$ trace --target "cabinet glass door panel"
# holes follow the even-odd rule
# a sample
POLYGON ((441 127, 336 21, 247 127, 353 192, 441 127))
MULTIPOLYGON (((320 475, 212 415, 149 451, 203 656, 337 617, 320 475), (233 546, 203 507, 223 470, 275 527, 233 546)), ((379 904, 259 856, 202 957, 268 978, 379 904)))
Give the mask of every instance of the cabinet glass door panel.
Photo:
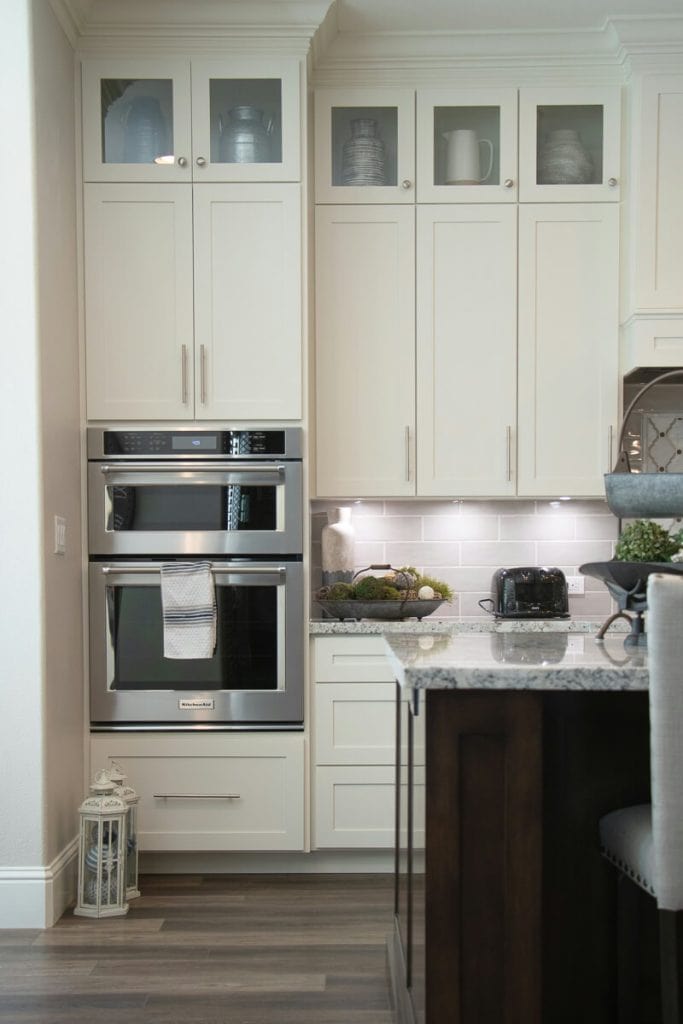
POLYGON ((210 123, 210 158, 212 163, 252 164, 271 163, 282 163, 282 90, 280 79, 238 79, 210 78, 209 83, 210 123))
POLYGON ((441 89, 417 91, 417 158, 418 200, 424 202, 506 202, 516 200, 517 155, 516 140, 517 95, 515 90, 441 89))
POLYGON ((520 94, 520 200, 525 201, 565 201, 569 202, 619 200, 619 172, 620 92, 618 87, 570 89, 521 89, 520 94))
POLYGON ((316 203, 414 203, 414 94, 412 90, 371 89, 367 90, 317 90, 315 98, 315 172, 316 203))
POLYGON ((195 182, 299 181, 300 177, 299 115, 300 101, 300 62, 297 58, 247 60, 235 58, 221 61, 197 60, 192 62, 192 100, 193 178, 195 182))
POLYGON ((331 111, 332 125, 331 153, 333 186, 362 186, 366 187, 397 186, 398 111, 396 107, 335 107, 331 111))
POLYGON ((500 184, 500 109, 496 107, 455 107, 439 106, 434 108, 434 163, 433 184, 459 187, 483 184, 491 186, 500 184))
POLYGON ((537 110, 536 156, 537 164, 536 183, 541 185, 582 184, 601 184, 603 180, 603 159, 604 112, 601 104, 571 106, 559 105, 538 105, 537 110))
POLYGON ((83 123, 84 177, 86 181, 190 181, 191 172, 189 109, 189 63, 181 61, 109 61, 86 61, 83 66, 83 123))
POLYGON ((100 83, 102 163, 127 164, 157 163, 155 164, 173 163, 173 82, 168 79, 120 79, 102 78, 100 83))

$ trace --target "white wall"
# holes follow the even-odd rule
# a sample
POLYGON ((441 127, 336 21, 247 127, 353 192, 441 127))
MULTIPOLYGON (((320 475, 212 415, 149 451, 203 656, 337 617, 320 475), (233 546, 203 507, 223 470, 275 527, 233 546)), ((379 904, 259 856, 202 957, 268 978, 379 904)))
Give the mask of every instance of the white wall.
POLYGON ((38 324, 40 356, 43 474, 42 510, 44 522, 44 609, 45 663, 44 677, 46 840, 47 863, 60 854, 78 831, 77 809, 83 797, 83 700, 80 509, 80 442, 77 283, 74 59, 71 47, 46 0, 33 0, 33 55, 36 125, 36 190, 38 285, 38 324), (55 513, 67 519, 67 556, 55 556, 53 522, 55 513))
POLYGON ((0 122, 7 142, 0 165, 0 220, 4 242, 0 249, 0 439, 3 465, 0 510, 0 740, 3 781, 0 791, 0 865, 35 865, 43 863, 46 848, 43 824, 43 669, 44 661, 42 543, 42 510, 36 282, 33 159, 33 116, 29 0, 15 0, 4 6, 0 36, 0 122))
POLYGON ((70 892, 59 892, 68 877, 82 791, 83 744, 79 511, 79 443, 75 215, 74 98, 72 53, 45 0, 15 0, 4 7, 0 37, 0 115, 6 142, 0 168, 0 216, 4 244, 0 251, 0 438, 3 466, 0 500, 0 751, 3 779, 0 796, 0 927, 50 925, 70 892), (65 514, 69 522, 69 555, 59 560, 52 553, 52 514, 65 514))

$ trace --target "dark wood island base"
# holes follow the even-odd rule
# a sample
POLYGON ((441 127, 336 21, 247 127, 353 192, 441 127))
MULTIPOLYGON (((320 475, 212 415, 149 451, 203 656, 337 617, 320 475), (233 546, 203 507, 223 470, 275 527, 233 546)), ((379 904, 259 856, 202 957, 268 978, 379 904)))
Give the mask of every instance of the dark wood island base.
POLYGON ((646 692, 500 689, 431 689, 416 691, 397 687, 397 824, 395 932, 388 939, 389 966, 397 1024, 611 1024, 616 1020, 615 877, 599 854, 597 819, 610 809, 649 800, 648 704, 646 692), (420 735, 425 739, 424 805, 421 796, 420 735), (406 699, 418 695, 417 708, 406 699))

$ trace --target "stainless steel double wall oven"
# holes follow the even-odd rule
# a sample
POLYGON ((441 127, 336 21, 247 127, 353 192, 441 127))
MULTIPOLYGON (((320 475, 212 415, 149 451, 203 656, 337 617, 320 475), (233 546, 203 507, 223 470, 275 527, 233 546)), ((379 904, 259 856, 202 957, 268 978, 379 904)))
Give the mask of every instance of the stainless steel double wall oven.
POLYGON ((92 428, 88 430, 88 505, 90 613, 90 703, 92 728, 301 728, 303 721, 303 651, 304 643, 302 437, 299 428, 256 430, 127 430, 92 428), (165 660, 159 571, 166 561, 210 560, 216 588, 217 642, 211 659, 165 660))

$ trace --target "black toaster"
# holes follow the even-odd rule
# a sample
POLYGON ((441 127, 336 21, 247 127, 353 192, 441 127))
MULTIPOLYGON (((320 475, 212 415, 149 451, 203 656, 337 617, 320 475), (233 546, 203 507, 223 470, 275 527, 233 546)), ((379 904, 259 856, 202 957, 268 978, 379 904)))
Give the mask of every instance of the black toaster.
POLYGON ((499 569, 492 575, 492 598, 479 601, 480 606, 498 618, 521 619, 564 618, 569 617, 567 582, 564 573, 557 567, 517 567, 499 569))

